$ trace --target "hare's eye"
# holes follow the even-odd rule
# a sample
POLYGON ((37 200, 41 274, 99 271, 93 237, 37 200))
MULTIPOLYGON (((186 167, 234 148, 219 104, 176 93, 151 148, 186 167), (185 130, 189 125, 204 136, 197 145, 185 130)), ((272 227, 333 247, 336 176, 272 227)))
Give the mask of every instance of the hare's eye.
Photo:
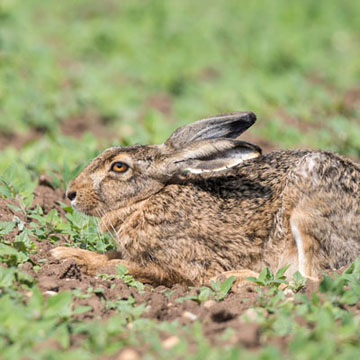
POLYGON ((126 163, 120 162, 119 161, 114 163, 113 163, 111 167, 111 170, 118 173, 123 173, 127 171, 129 167, 126 163))

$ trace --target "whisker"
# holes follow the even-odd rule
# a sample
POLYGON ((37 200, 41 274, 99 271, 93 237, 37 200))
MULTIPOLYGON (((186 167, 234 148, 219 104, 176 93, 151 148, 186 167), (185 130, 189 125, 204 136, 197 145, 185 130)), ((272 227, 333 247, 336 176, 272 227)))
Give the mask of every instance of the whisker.
POLYGON ((112 230, 113 234, 113 239, 116 243, 116 241, 117 232, 112 222, 110 222, 110 226, 112 230))
MULTIPOLYGON (((98 218, 94 218, 94 221, 96 225, 95 227, 96 231, 97 240, 100 241, 102 240, 102 237, 99 230, 99 222, 98 218)), ((102 249, 102 253, 105 253, 105 249, 102 249)))
MULTIPOLYGON (((101 218, 101 214, 99 210, 97 208, 96 211, 98 218, 95 218, 96 226, 96 230, 98 239, 101 240, 102 236, 99 229, 99 224, 100 220, 99 219, 101 218)), ((108 233, 108 229, 106 227, 106 229, 108 233)), ((105 250, 103 250, 103 253, 105 253, 105 250)))
MULTIPOLYGON (((116 242, 115 234, 116 234, 115 230, 112 224, 105 221, 104 224, 106 230, 109 234, 110 235, 114 242, 116 242), (110 230, 109 225, 113 228, 111 229, 110 230), (114 233, 111 231, 112 230, 114 231, 114 233)), ((100 217, 101 218, 105 216, 106 215, 105 211, 101 211, 100 209, 96 211, 98 212, 98 214, 100 217)))

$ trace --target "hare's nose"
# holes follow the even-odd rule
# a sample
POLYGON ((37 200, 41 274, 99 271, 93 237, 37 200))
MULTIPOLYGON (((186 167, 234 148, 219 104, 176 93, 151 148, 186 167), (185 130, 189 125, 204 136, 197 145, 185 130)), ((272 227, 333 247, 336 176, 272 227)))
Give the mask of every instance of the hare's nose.
POLYGON ((71 202, 73 200, 76 198, 76 191, 71 191, 67 192, 67 196, 71 202))

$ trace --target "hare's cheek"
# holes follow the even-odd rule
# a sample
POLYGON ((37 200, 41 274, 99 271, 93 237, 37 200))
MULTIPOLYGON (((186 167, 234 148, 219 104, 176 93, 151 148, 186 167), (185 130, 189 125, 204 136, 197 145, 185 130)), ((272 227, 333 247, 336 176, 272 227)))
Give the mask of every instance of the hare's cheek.
POLYGON ((122 186, 118 183, 120 182, 112 181, 105 181, 103 182, 102 182, 100 187, 98 191, 102 198, 108 202, 110 202, 114 199, 115 199, 120 195, 122 194, 122 186))

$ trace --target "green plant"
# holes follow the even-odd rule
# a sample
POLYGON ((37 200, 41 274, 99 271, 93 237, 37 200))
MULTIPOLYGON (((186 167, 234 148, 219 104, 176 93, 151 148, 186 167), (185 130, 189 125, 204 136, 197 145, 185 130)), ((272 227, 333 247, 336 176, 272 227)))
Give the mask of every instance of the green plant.
POLYGON ((129 322, 134 320, 140 317, 141 314, 145 311, 146 311, 146 303, 135 306, 135 302, 134 298, 130 296, 130 297, 125 300, 124 299, 120 299, 116 301, 105 301, 105 307, 108 309, 114 309, 118 311, 124 319, 125 320, 129 322))
POLYGON ((210 287, 203 286, 198 289, 196 295, 191 295, 183 297, 177 298, 175 302, 182 302, 185 300, 193 300, 200 303, 204 302, 211 299, 218 301, 223 300, 231 289, 232 285, 235 280, 235 276, 231 276, 221 282, 220 280, 216 281, 210 281, 210 287))
POLYGON ((290 266, 291 265, 286 265, 280 269, 274 274, 272 274, 270 270, 268 268, 264 268, 260 273, 258 277, 259 278, 252 277, 248 277, 247 280, 255 283, 262 286, 266 286, 278 288, 281 284, 288 284, 288 281, 286 280, 286 276, 284 275, 286 271, 290 266))
POLYGON ((133 276, 128 273, 128 271, 125 266, 121 265, 116 265, 116 273, 115 275, 109 274, 96 274, 103 279, 106 280, 120 279, 123 280, 126 285, 136 288, 140 293, 143 292, 144 288, 144 284, 140 282, 135 280, 133 276))

